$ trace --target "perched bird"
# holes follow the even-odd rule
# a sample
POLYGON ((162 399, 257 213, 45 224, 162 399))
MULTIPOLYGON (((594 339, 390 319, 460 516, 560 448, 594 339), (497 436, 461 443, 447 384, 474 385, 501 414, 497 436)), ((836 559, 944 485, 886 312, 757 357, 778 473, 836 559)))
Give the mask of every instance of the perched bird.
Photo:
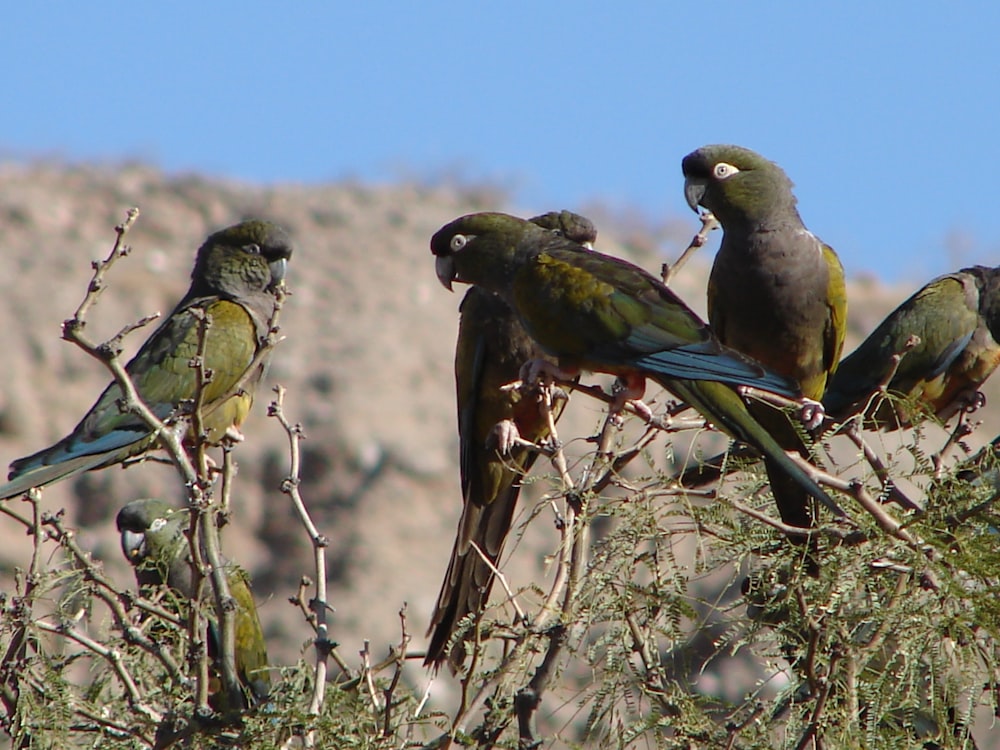
POLYGON ((570 240, 521 219, 501 213, 479 213, 461 217, 439 229, 430 240, 439 279, 449 290, 454 281, 477 285, 502 297, 518 316, 528 333, 566 371, 590 370, 614 374, 624 381, 632 399, 641 396, 647 376, 699 410, 706 419, 736 438, 754 446, 791 476, 802 489, 838 513, 843 512, 752 416, 734 387, 751 386, 793 398, 800 397, 800 389, 786 378, 769 371, 754 360, 720 344, 709 328, 667 287, 646 271, 625 261, 588 250, 570 240))
MULTIPOLYGON (((489 597, 494 577, 493 568, 481 558, 476 546, 496 568, 512 523, 523 476, 529 471, 538 453, 512 444, 517 436, 534 443, 544 440, 550 431, 535 399, 517 390, 501 391, 501 386, 518 380, 522 364, 545 356, 507 304, 495 294, 472 286, 462 300, 455 364, 463 509, 452 554, 428 631, 430 638, 425 664, 436 668, 447 658, 454 671, 460 669, 465 655, 461 640, 448 651, 447 646, 463 618, 478 614, 489 597)), ((529 220, 537 225, 589 247, 596 238, 596 231, 589 219, 567 211, 549 213, 529 220)), ((553 404, 553 416, 558 419, 566 402, 562 399, 553 404)))
MULTIPOLYGON (((132 501, 121 508, 116 518, 123 554, 134 567, 136 579, 140 589, 151 589, 165 584, 176 594, 189 600, 195 595, 188 538, 185 533, 191 523, 187 508, 175 508, 160 498, 145 498, 132 501)), ((270 686, 266 645, 247 573, 237 565, 227 562, 227 581, 231 595, 236 603, 235 626, 235 660, 236 672, 245 693, 243 707, 266 700, 270 686)), ((221 634, 211 608, 205 608, 208 616, 209 655, 216 661, 220 658, 221 634)), ((211 592, 211 585, 206 582, 204 591, 211 592)), ((216 673, 222 670, 216 665, 216 673)))
MULTIPOLYGON (((239 439, 239 428, 251 408, 255 387, 267 368, 264 360, 248 372, 266 336, 275 308, 277 287, 283 279, 293 247, 285 230, 266 221, 249 220, 212 234, 198 250, 189 291, 126 366, 139 396, 158 418, 169 421, 182 413, 197 395, 197 369, 189 365, 201 345, 202 318, 206 316, 212 321, 204 336, 204 368, 213 375, 203 388, 201 414, 209 443, 217 443, 226 435, 239 439)), ((138 416, 124 412, 118 407, 123 395, 118 383, 111 383, 72 432, 53 446, 11 463, 8 482, 0 487, 0 499, 5 499, 88 470, 114 465, 155 447, 157 440, 148 425, 138 416)))
POLYGON ((910 426, 919 413, 932 414, 945 421, 971 398, 1000 362, 1000 267, 974 266, 934 279, 895 309, 858 348, 841 362, 823 401, 826 411, 835 418, 843 419, 864 408, 880 385, 899 399, 874 399, 865 417, 884 431, 910 426), (893 375, 894 356, 905 351, 911 336, 919 336, 919 341, 903 354, 893 375))
MULTIPOLYGON (((843 268, 834 250, 807 230, 798 214, 790 180, 781 168, 753 151, 734 145, 711 145, 688 154, 682 161, 687 203, 697 212, 701 206, 715 214, 723 229, 723 237, 711 271, 708 289, 708 324, 722 343, 747 355, 799 385, 805 398, 820 401, 829 378, 837 367, 846 330, 846 295, 843 268)), ((805 487, 791 477, 773 457, 766 456, 765 464, 782 521, 797 527, 812 527, 815 522, 815 508, 805 487)), ((784 412, 760 401, 750 405, 750 411, 785 450, 795 450, 808 459, 809 450, 799 431, 784 412)))

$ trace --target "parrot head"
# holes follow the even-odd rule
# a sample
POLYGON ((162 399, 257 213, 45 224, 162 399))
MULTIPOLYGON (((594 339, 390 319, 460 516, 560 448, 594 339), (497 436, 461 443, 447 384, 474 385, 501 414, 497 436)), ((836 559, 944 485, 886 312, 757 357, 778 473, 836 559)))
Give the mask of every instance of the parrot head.
POLYGON ((251 293, 272 292, 282 283, 293 247, 289 236, 285 230, 271 222, 260 220, 248 220, 211 234, 199 249, 192 277, 192 292, 197 295, 216 294, 237 298, 251 293))
POLYGON ((995 341, 1000 342, 1000 266, 990 269, 982 268, 982 286, 980 292, 980 314, 995 341))
POLYGON ((779 166, 753 151, 736 145, 709 145, 701 148, 685 156, 681 163, 685 181, 685 197, 690 207, 697 212, 700 206, 712 212, 724 227, 728 224, 756 225, 763 219, 772 217, 778 212, 790 210, 797 215, 791 181, 779 166))
POLYGON ((517 248, 524 236, 531 232, 542 233, 548 231, 528 221, 506 214, 494 212, 482 212, 461 217, 445 225, 432 236, 430 246, 436 258, 435 267, 439 281, 450 291, 454 281, 476 285, 493 292, 498 293, 508 286, 516 270, 517 248))
POLYGON ((561 235, 587 248, 592 250, 597 237, 597 231, 592 221, 585 217, 567 210, 557 212, 551 212, 531 218, 530 222, 538 226, 561 235))
POLYGON ((188 547, 183 531, 188 525, 188 514, 186 509, 177 509, 160 498, 145 498, 131 501, 120 509, 115 521, 119 530, 122 551, 129 563, 134 566, 141 585, 162 583, 166 581, 177 556, 188 547))

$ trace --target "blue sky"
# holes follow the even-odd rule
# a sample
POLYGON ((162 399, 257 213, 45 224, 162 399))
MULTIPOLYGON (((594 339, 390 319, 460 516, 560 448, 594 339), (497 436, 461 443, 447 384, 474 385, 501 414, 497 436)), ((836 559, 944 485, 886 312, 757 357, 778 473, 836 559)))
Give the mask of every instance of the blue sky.
POLYGON ((659 218, 693 217, 684 203, 679 163, 684 154, 705 143, 732 142, 751 147, 783 165, 795 183, 806 225, 837 248, 850 275, 870 271, 887 280, 919 281, 972 262, 1000 264, 997 135, 1000 118, 1000 5, 995 3, 802 2, 553 2, 549 3, 375 2, 345 3, 14 3, 5 8, 0 33, 0 158, 59 155, 77 160, 143 158, 171 171, 197 171, 258 182, 318 182, 350 177, 373 181, 456 172, 470 180, 491 179, 513 187, 517 203, 527 211, 578 207, 595 198, 659 218))

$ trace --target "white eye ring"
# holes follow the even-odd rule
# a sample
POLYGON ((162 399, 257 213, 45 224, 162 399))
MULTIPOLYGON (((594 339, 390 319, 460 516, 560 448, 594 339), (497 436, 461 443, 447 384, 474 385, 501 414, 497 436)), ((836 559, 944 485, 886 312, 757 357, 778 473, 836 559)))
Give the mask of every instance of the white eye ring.
POLYGON ((740 171, 739 169, 731 164, 725 162, 721 162, 716 164, 713 170, 713 174, 716 179, 725 179, 740 171))
POLYGON ((167 518, 157 518, 150 524, 149 529, 150 532, 155 532, 159 530, 165 526, 167 522, 167 518))
POLYGON ((464 248, 468 242, 467 236, 460 234, 455 234, 450 241, 450 248, 453 252, 457 252, 464 248))
POLYGON ((248 253, 253 254, 260 254, 261 250, 259 245, 255 243, 250 243, 250 244, 243 246, 243 250, 248 253))

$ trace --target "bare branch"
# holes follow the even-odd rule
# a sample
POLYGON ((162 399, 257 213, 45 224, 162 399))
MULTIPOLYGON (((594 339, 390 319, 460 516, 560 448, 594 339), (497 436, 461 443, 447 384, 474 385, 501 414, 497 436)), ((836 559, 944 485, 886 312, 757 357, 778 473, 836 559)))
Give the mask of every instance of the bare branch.
POLYGON ((720 224, 713 214, 707 210, 699 213, 699 219, 701 223, 701 227, 679 257, 671 267, 664 263, 661 272, 661 278, 664 284, 668 286, 672 279, 684 264, 695 251, 706 243, 710 232, 720 227, 720 224))

